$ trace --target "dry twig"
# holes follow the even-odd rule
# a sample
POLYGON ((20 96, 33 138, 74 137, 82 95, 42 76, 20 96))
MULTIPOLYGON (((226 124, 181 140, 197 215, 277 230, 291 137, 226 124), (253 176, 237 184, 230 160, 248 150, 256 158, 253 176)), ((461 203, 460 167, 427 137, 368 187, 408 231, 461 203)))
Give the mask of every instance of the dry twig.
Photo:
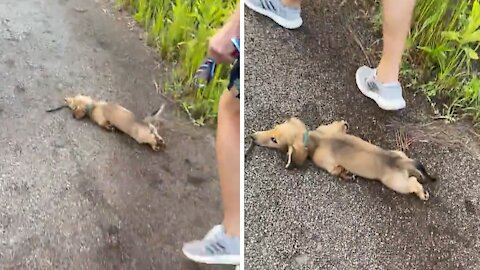
POLYGON ((349 25, 346 25, 347 29, 350 33, 352 36, 354 40, 358 45, 363 53, 366 59, 369 66, 372 66, 372 62, 371 62, 367 52, 366 51, 364 47, 359 39, 355 33, 349 25))

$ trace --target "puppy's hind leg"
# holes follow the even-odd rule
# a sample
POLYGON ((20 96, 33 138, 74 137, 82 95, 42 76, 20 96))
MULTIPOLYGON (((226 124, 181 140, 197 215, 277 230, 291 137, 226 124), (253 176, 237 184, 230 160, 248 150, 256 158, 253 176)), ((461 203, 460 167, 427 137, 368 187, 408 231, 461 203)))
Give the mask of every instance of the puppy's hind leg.
POLYGON ((143 122, 148 125, 148 124, 152 124, 156 125, 160 124, 164 122, 164 120, 161 115, 162 115, 165 108, 165 103, 163 103, 159 109, 143 119, 143 122))
POLYGON ((411 193, 415 193, 421 200, 425 201, 429 199, 429 194, 427 190, 423 187, 423 185, 418 182, 417 178, 412 176, 408 178, 408 182, 411 193))
POLYGON ((408 194, 415 193, 420 199, 424 201, 428 200, 429 196, 428 192, 425 191, 422 185, 418 182, 416 177, 409 177, 407 171, 403 172, 398 172, 392 173, 386 177, 382 178, 381 181, 385 186, 398 193, 403 194, 408 194))

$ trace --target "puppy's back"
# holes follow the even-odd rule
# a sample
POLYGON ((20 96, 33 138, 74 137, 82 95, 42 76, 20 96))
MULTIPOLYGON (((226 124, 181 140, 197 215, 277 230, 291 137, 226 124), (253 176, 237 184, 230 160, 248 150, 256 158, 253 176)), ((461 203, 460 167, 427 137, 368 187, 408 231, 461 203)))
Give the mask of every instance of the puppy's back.
POLYGON ((328 147, 333 158, 340 165, 349 171, 360 176, 372 179, 378 179, 390 168, 396 166, 397 157, 389 152, 377 146, 363 140, 355 136, 347 134, 336 134, 338 135, 320 137, 319 140, 321 147, 328 147))
POLYGON ((130 111, 118 104, 114 103, 108 103, 103 106, 103 112, 106 119, 114 126, 118 129, 125 133, 130 134, 135 127, 141 124, 137 120, 133 112, 130 111))

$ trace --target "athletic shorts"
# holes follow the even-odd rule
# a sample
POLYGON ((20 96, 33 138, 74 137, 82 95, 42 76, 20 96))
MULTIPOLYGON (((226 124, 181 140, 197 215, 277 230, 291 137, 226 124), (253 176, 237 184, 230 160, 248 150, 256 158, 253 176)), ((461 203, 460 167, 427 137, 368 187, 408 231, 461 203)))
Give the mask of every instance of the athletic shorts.
POLYGON ((230 73, 229 83, 227 88, 228 88, 229 91, 235 91, 237 95, 236 96, 239 100, 240 98, 240 59, 237 59, 234 64, 232 69, 230 73), (234 89, 233 90, 233 85, 236 88, 234 89))

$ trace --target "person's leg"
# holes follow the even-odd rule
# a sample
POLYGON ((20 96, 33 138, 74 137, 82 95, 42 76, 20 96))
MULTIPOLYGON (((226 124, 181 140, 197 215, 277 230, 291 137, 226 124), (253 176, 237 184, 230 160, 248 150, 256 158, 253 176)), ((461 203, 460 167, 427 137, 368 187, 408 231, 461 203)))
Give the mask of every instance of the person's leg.
POLYGON ((222 96, 220 101, 219 110, 218 125, 216 146, 217 150, 217 160, 223 204, 224 215, 223 224, 226 235, 240 237, 240 108, 239 101, 232 92, 225 92, 222 96))
POLYGON ((389 0, 383 0, 383 52, 381 60, 377 68, 373 69, 365 66, 361 67, 357 72, 357 83, 362 93, 376 101, 381 108, 387 110, 398 110, 405 107, 405 102, 402 95, 402 89, 398 79, 402 58, 411 24, 412 16, 415 4, 415 0, 405 0, 401 1, 389 0))
POLYGON ((229 91, 225 91, 220 98, 219 105, 217 130, 216 145, 217 160, 224 214, 223 224, 214 226, 201 241, 193 241, 184 245, 183 250, 184 254, 189 258, 197 262, 215 264, 231 264, 238 265, 240 262, 240 102, 239 95, 240 83, 239 85, 240 69, 238 61, 232 70, 230 81, 228 87, 229 91))
POLYGON ((398 82, 399 73, 403 54, 410 29, 412 16, 415 4, 415 0, 404 0, 400 1, 392 0, 383 0, 383 52, 381 60, 377 68, 377 80, 382 83, 398 82))
POLYGON ((266 16, 274 20, 278 24, 283 27, 289 29, 294 29, 299 27, 302 25, 303 21, 300 15, 301 11, 301 0, 245 0, 245 5, 256 12, 266 16))

